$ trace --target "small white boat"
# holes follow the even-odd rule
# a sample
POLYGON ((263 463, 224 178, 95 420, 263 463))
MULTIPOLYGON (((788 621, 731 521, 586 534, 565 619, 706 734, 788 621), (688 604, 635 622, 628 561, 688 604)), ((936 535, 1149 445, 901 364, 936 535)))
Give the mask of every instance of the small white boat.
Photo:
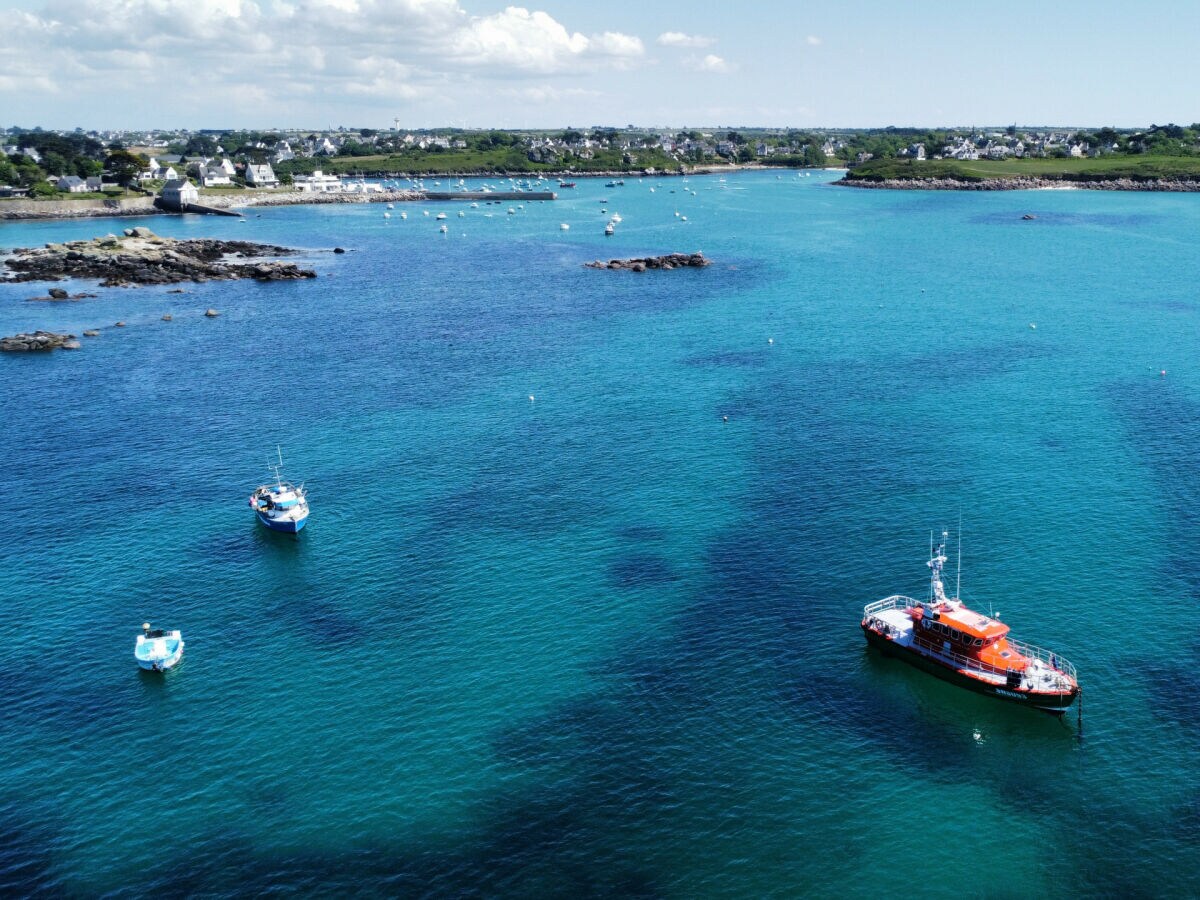
POLYGON ((383 215, 384 219, 389 219, 391 218, 391 214, 387 212, 386 211, 383 215))
POLYGON ((407 219, 407 213, 402 211, 400 214, 400 218, 403 219, 407 219))
POLYGON ((444 234, 448 232, 448 227, 444 224, 439 227, 439 231, 444 234))
POLYGON ((159 629, 152 629, 149 623, 143 623, 142 632, 137 637, 135 645, 135 656, 139 665, 143 669, 153 671, 163 671, 176 665, 182 657, 185 645, 179 630, 166 631, 159 629))
POLYGON ((448 216, 444 213, 439 213, 435 216, 436 220, 445 220, 448 216))
POLYGON ((464 218, 466 213, 460 210, 458 213, 458 217, 460 218, 464 218))
POLYGON ((610 222, 605 225, 604 234, 607 236, 611 236, 615 233, 615 229, 613 224, 610 222))
POLYGON ((565 231, 569 230, 570 226, 568 223, 561 223, 559 227, 561 228, 559 229, 565 231))
POLYGON ((611 221, 614 223, 619 223, 623 221, 620 215, 614 213, 611 221))

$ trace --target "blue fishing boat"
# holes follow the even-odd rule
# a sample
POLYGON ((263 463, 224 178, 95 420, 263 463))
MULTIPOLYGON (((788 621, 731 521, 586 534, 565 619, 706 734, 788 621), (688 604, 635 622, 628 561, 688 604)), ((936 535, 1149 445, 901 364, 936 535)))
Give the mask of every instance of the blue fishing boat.
POLYGON ((278 464, 268 465, 275 477, 274 482, 259 487, 250 495, 249 504, 255 511, 259 521, 268 529, 289 533, 298 533, 304 526, 310 511, 303 485, 298 487, 287 481, 283 480, 281 475, 282 463, 281 452, 277 446, 278 464))
POLYGON ((159 629, 152 629, 150 623, 143 623, 142 632, 137 637, 135 647, 135 656, 139 665, 142 669, 161 672, 176 665, 182 658, 185 644, 179 630, 166 631, 159 629))

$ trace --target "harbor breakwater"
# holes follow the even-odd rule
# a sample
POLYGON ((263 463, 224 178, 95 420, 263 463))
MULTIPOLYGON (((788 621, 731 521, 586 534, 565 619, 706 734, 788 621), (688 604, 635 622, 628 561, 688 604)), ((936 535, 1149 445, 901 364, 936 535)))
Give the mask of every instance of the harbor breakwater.
MULTIPOLYGON (((553 191, 471 191, 437 192, 406 190, 395 190, 370 193, 317 193, 293 191, 252 193, 204 194, 200 207, 185 211, 203 213, 261 207, 430 201, 498 201, 502 200, 541 201, 558 199, 553 191)), ((0 203, 0 220, 24 220, 145 215, 178 215, 180 211, 158 207, 155 196, 122 199, 52 200, 13 200, 0 203)))
POLYGON ((139 197, 100 199, 24 200, 6 200, 0 203, 0 220, 24 220, 56 218, 101 217, 151 215, 161 213, 154 205, 155 197, 148 195, 139 197))

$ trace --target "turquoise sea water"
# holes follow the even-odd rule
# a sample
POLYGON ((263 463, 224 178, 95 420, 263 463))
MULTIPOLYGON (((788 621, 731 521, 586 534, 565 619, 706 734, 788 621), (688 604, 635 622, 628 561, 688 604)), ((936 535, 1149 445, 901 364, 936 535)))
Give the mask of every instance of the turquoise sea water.
MULTIPOLYGON (((920 894, 934 896, 1194 895, 1200 858, 1199 650, 1192 622, 1200 580, 1200 387, 1195 196, 1066 191, 971 194, 848 190, 793 173, 580 184, 557 201, 515 207, 409 204, 407 222, 377 205, 267 209, 243 222, 197 217, 140 220, 164 235, 245 238, 310 249, 316 282, 110 289, 75 304, 24 303, 44 286, 0 285, 0 331, 104 329, 78 353, 0 356, 0 892, 90 894, 298 892, 513 896, 875 896, 893 894, 921 865, 920 894), (895 592, 923 594, 929 529, 955 528, 962 513, 964 599, 999 612, 1019 637, 1071 659, 1084 685, 1083 740, 1075 723, 968 693, 867 649, 858 625, 863 604, 895 592), (313 514, 299 538, 264 532, 244 502, 279 443, 291 478, 307 483, 313 514), (131 650, 145 619, 185 632, 185 662, 162 678, 139 672, 131 650), (640 274, 583 269, 587 259, 701 249, 711 268, 640 274), (624 217, 611 239, 601 233, 612 211, 624 217)), ((135 219, 2 225, 1 247, 104 234, 135 219)))

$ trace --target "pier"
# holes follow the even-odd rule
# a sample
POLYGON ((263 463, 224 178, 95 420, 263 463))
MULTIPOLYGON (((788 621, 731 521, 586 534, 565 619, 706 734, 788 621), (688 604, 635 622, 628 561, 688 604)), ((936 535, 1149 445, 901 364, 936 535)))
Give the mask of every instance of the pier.
POLYGON ((440 200, 494 201, 507 200, 534 201, 557 200, 557 193, 550 191, 458 191, 448 192, 426 191, 420 193, 418 199, 433 201, 440 200))

